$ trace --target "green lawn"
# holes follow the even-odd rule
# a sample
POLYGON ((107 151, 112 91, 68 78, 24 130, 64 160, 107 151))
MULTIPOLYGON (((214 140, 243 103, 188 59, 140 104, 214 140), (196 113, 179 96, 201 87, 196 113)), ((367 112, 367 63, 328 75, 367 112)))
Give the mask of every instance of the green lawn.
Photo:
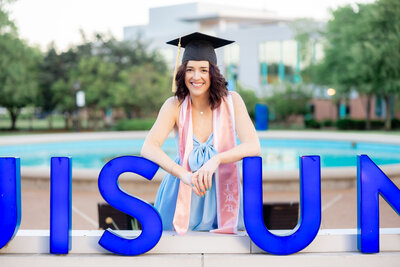
MULTIPOLYGON (((53 115, 53 129, 49 129, 48 120, 46 119, 32 119, 22 116, 17 120, 17 131, 9 131, 11 123, 7 115, 0 115, 0 136, 8 135, 35 134, 53 132, 64 132, 65 126, 64 118, 60 115, 53 115)), ((387 131, 383 130, 374 130, 368 131, 352 130, 340 131, 335 128, 314 129, 308 129, 299 124, 293 124, 288 127, 282 124, 270 124, 269 130, 274 131, 274 130, 295 131, 334 131, 348 133, 354 133, 363 134, 367 133, 378 134, 383 134, 400 135, 400 130, 387 131)), ((145 129, 149 129, 154 122, 155 119, 136 119, 134 120, 123 120, 116 124, 113 129, 120 130, 136 130, 136 128, 145 129), (127 129, 124 129, 124 124, 127 129)), ((73 132, 74 128, 69 131, 73 132)), ((104 131, 106 129, 99 129, 104 131)))

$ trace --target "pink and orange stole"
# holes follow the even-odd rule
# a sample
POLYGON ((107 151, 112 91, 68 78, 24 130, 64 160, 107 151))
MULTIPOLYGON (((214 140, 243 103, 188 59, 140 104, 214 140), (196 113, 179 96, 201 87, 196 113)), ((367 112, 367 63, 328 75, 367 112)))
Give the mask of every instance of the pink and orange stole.
MULTIPOLYGON (((240 203, 239 180, 239 176, 237 162, 231 163, 221 164, 215 173, 215 179, 217 199, 217 206, 218 228, 211 231, 217 233, 237 234, 237 228, 240 203)), ((231 95, 229 92, 227 97, 223 98, 221 104, 217 109, 213 110, 213 146, 219 153, 232 149, 236 144, 236 139, 233 104, 231 95)), ((190 171, 188 160, 189 155, 193 148, 193 132, 191 110, 191 101, 188 94, 181 106, 179 117, 179 153, 180 161, 183 167, 190 171)), ((187 232, 189 225, 192 187, 187 185, 180 181, 179 189, 173 223, 175 229, 178 234, 183 235, 187 232)))

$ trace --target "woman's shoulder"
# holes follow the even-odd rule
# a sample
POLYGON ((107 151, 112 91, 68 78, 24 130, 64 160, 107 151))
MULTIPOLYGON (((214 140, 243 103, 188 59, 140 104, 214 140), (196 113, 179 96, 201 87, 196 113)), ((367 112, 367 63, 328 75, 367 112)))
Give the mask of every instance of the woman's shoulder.
POLYGON ((243 102, 243 100, 239 93, 238 93, 235 91, 229 91, 228 94, 230 94, 232 99, 232 101, 235 106, 243 102))
POLYGON ((178 110, 180 105, 178 98, 176 96, 172 96, 170 97, 164 102, 163 106, 168 109, 173 110, 178 110))
POLYGON ((171 96, 165 101, 161 109, 161 111, 171 115, 173 116, 176 122, 179 114, 179 111, 180 103, 177 97, 175 96, 171 96))

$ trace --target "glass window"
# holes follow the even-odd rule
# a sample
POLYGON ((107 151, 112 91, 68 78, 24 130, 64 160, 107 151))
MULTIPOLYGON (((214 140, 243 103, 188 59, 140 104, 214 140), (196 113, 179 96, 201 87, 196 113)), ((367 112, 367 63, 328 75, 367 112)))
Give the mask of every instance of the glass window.
POLYGON ((232 81, 236 82, 238 78, 238 68, 240 56, 240 49, 239 45, 234 43, 228 46, 224 47, 224 64, 226 76, 228 82, 232 81))

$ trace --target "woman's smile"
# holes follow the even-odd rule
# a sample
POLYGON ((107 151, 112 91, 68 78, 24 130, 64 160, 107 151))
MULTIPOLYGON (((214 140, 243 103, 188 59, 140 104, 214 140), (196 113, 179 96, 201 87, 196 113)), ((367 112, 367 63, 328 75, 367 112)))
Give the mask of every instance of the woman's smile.
POLYGON ((202 87, 204 83, 200 83, 196 82, 198 83, 192 82, 191 85, 196 88, 201 88, 202 87))

